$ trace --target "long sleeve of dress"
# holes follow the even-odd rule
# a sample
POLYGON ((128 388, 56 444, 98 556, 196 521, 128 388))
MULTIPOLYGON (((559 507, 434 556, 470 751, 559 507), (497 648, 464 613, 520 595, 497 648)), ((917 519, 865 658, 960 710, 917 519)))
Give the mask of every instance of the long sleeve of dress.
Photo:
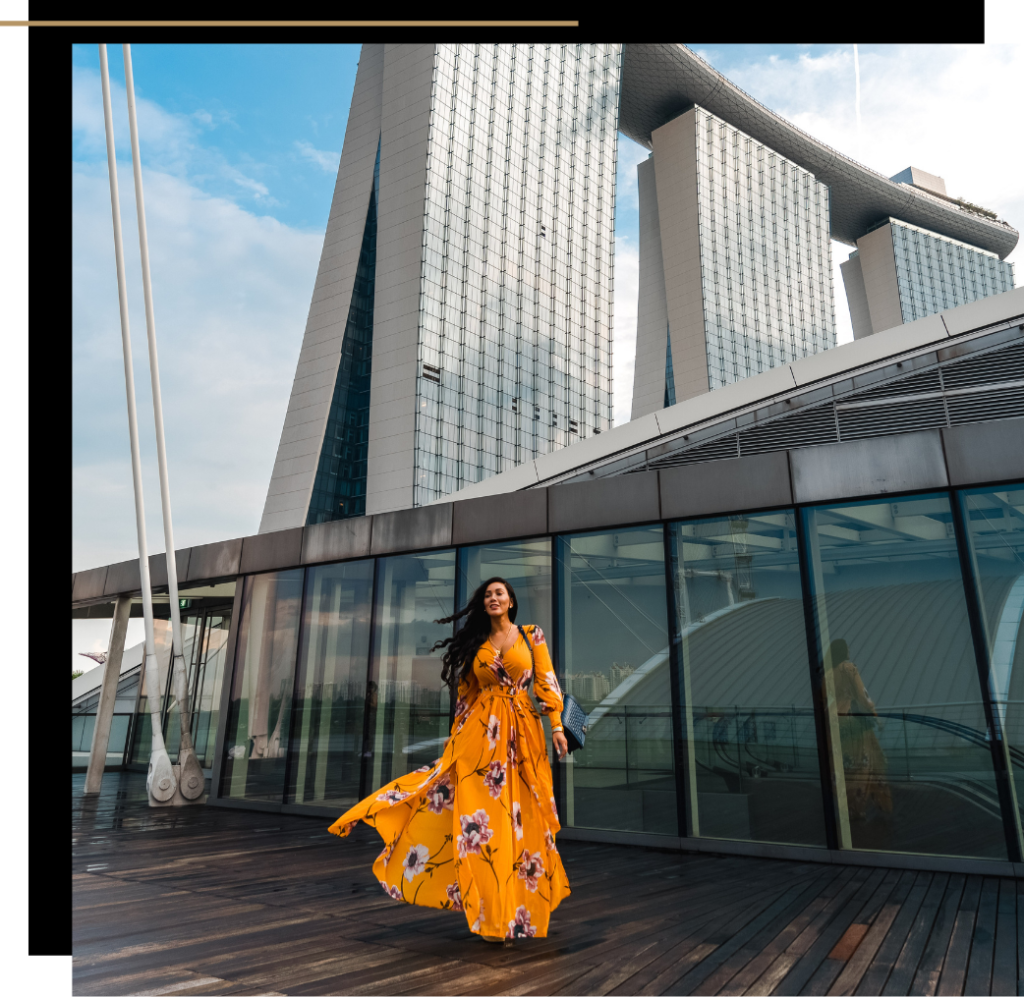
POLYGON ((535 625, 525 628, 533 646, 535 666, 534 689, 540 711, 547 716, 553 729, 561 725, 561 713, 563 706, 562 692, 556 676, 544 634, 539 626, 535 625))
POLYGON ((463 725, 480 692, 480 686, 475 674, 471 670, 468 675, 459 680, 454 718, 450 734, 454 735, 463 725))

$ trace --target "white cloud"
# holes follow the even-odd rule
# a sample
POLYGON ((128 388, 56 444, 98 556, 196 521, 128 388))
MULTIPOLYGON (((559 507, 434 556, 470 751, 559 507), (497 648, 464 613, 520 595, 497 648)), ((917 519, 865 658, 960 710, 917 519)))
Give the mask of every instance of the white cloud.
POLYGON ((252 191, 257 198, 267 198, 269 194, 269 190, 266 185, 246 176, 236 169, 231 168, 228 174, 233 182, 244 189, 252 191))
MULTIPOLYGON (((196 128, 191 116, 171 113, 152 101, 137 97, 136 110, 143 163, 147 166, 182 175, 187 163, 196 153, 196 128)), ((78 155, 87 154, 106 158, 105 132, 100 73, 81 67, 72 67, 72 129, 78 155)), ((115 146, 119 156, 130 158, 130 136, 128 120, 126 89, 113 77, 110 84, 115 146)), ((108 46, 111 59, 117 46, 108 46)))
MULTIPOLYGON (((298 231, 269 217, 258 217, 228 200, 207 195, 177 176, 148 170, 144 176, 158 344, 176 546, 181 547, 256 532, 268 484, 299 350, 324 235, 298 231)), ((132 485, 108 185, 105 168, 79 165, 73 171, 73 383, 74 391, 73 570, 137 556, 132 485)), ((163 549, 144 318, 131 171, 126 164, 119 171, 149 544, 151 552, 163 549)))
POLYGON ((332 151, 320 150, 316 148, 309 141, 296 141, 295 145, 302 157, 315 165, 328 174, 333 174, 337 172, 340 160, 340 153, 332 151))
MULTIPOLYGON (((1024 62, 1024 45, 988 44, 981 46, 869 46, 860 48, 861 100, 863 131, 860 158, 865 165, 888 177, 912 164, 944 178, 949 192, 994 210, 1018 229, 1024 219, 1024 172, 1018 167, 1024 147, 1024 133, 1012 123, 1024 62)), ((794 61, 771 59, 729 73, 739 86, 800 127, 845 154, 857 157, 857 131, 854 102, 853 45, 815 57, 805 55, 794 61)))

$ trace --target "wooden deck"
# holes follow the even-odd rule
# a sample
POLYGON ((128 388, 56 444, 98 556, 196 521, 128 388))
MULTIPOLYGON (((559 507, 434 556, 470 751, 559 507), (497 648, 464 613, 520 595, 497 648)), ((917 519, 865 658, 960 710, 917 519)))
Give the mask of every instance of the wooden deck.
POLYGON ((102 796, 83 802, 81 776, 73 776, 74 898, 74 994, 691 994, 1018 994, 1018 953, 1024 941, 1024 882, 988 877, 838 867, 748 858, 699 856, 567 841, 559 844, 573 891, 553 917, 549 937, 504 949, 472 937, 461 915, 400 905, 384 895, 369 869, 381 843, 367 827, 343 842, 326 833, 327 820, 206 807, 151 810, 145 806, 142 776, 107 773, 102 796))

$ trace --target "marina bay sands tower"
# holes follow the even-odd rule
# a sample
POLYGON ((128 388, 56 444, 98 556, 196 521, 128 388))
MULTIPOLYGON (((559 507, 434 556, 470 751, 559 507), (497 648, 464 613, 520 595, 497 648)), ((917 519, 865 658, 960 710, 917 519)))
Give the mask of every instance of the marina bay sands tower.
POLYGON ((615 170, 621 45, 403 45, 363 46, 325 240, 297 370, 261 524, 260 532, 423 505, 519 463, 610 428, 615 170))
POLYGON ((376 45, 363 46, 321 260, 259 532, 423 506, 611 429, 616 151, 618 131, 652 151, 638 169, 640 219, 639 300, 632 420, 837 345, 831 245, 842 242, 854 251, 841 266, 856 339, 1014 287, 1011 253, 1019 234, 992 212, 946 194, 943 180, 914 167, 888 178, 840 154, 760 104, 683 45, 376 45))

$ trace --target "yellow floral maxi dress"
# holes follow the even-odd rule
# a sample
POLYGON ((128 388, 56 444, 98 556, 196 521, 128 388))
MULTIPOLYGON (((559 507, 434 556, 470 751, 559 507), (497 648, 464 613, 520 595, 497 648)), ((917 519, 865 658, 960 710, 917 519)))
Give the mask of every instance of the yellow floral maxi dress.
MULTIPOLYGON (((386 844, 372 868, 385 891, 395 899, 423 906, 463 911, 472 932, 499 937, 546 937, 551 912, 570 891, 555 843, 555 834, 560 831, 542 723, 526 691, 532 668, 530 650, 520 635, 513 647, 500 656, 486 640, 476 655, 471 672, 460 682, 451 739, 438 761, 389 783, 345 813, 329 829, 344 838, 361 819, 375 828, 386 844)), ((534 688, 540 707, 555 726, 559 725, 563 699, 541 628, 524 627, 533 644, 536 669, 534 688)))

